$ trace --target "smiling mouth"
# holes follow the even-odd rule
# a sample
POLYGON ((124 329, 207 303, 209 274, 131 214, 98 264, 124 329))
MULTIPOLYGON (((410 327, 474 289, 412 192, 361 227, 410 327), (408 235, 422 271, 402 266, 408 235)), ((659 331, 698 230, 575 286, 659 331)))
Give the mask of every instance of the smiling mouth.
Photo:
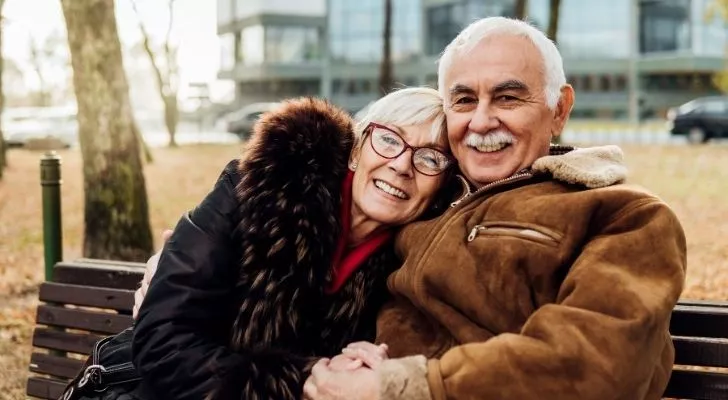
POLYGON ((375 179, 374 182, 375 187, 388 194, 401 199, 406 200, 410 198, 405 192, 400 189, 393 186, 381 180, 375 179))
POLYGON ((483 144, 476 146, 469 145, 469 147, 479 152, 484 153, 492 153, 500 151, 510 146, 512 143, 489 143, 487 144, 483 144))

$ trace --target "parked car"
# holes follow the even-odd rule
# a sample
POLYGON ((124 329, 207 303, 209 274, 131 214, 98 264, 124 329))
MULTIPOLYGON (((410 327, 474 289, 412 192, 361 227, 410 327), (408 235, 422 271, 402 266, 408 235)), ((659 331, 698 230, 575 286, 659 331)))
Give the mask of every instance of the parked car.
POLYGON ((78 129, 75 111, 69 107, 51 107, 39 108, 29 107, 27 108, 8 108, 3 112, 2 125, 4 138, 9 147, 23 147, 35 140, 56 139, 63 148, 73 146, 78 143, 78 129))
POLYGON ((728 97, 713 96, 694 99, 678 107, 670 109, 667 114, 667 120, 668 128, 673 135, 682 135, 687 137, 688 142, 695 144, 704 143, 713 138, 728 137, 728 97))
POLYGON ((261 115, 278 107, 281 103, 274 102, 269 103, 254 103, 246 106, 237 111, 230 114, 226 117, 228 132, 237 134, 240 138, 246 140, 250 137, 254 125, 261 115))

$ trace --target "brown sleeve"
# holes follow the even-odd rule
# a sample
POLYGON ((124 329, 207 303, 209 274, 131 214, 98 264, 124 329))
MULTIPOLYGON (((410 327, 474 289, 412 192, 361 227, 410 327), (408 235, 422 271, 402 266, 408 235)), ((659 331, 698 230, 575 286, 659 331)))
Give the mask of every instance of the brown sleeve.
POLYGON ((577 400, 659 398, 671 370, 673 355, 668 328, 670 315, 683 287, 686 263, 686 246, 683 232, 678 221, 669 208, 659 201, 644 199, 612 216, 609 223, 592 236, 572 265, 562 284, 556 303, 541 307, 527 321, 519 334, 502 334, 486 342, 462 345, 450 350, 438 360, 431 360, 428 365, 429 386, 433 391, 433 398, 468 399, 477 394, 478 399, 516 399, 577 400), (444 388, 443 397, 438 396, 439 388, 444 388))

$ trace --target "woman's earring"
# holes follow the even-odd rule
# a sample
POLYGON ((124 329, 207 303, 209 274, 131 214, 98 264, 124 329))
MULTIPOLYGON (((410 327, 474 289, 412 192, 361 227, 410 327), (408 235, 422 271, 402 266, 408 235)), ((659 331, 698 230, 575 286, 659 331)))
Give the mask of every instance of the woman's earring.
POLYGON ((356 169, 358 165, 356 162, 352 162, 354 163, 351 163, 349 168, 352 172, 356 171, 356 169))

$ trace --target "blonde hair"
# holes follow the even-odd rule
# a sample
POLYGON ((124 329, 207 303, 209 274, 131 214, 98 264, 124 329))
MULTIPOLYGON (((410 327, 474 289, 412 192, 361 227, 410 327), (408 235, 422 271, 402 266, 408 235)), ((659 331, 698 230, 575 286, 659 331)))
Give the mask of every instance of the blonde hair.
POLYGON ((487 38, 498 36, 519 36, 529 39, 540 52, 544 64, 545 88, 544 93, 547 106, 553 110, 557 105, 561 95, 561 89, 566 83, 562 57, 554 43, 542 32, 525 21, 502 17, 486 17, 472 23, 459 33, 457 37, 446 47, 438 63, 438 88, 443 97, 447 97, 448 88, 446 88, 444 80, 447 72, 454 61, 456 55, 468 54, 478 43, 487 38))
POLYGON ((446 137, 445 117, 442 97, 437 90, 425 87, 411 87, 400 89, 388 94, 370 105, 363 117, 357 121, 354 130, 357 141, 359 142, 367 126, 372 122, 400 126, 417 125, 432 122, 430 138, 432 142, 438 142, 446 137))

